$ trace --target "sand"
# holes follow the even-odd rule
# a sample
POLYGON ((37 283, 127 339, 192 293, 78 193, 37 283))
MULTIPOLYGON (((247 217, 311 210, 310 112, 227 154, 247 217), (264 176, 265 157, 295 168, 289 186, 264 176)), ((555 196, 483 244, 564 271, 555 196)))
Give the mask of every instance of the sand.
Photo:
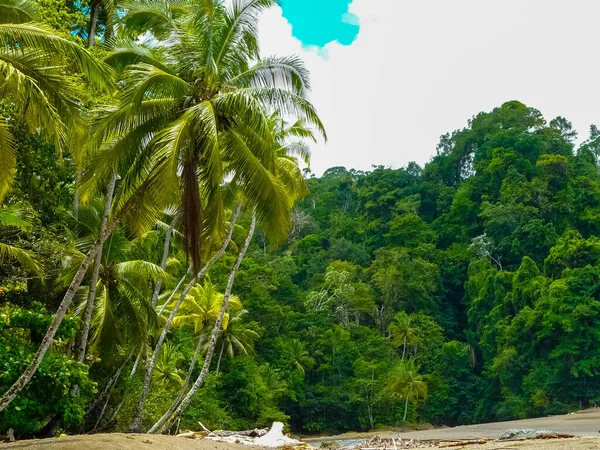
POLYGON ((102 434, 69 436, 60 438, 20 441, 8 444, 0 444, 0 449, 5 450, 104 450, 223 450, 246 450, 258 448, 240 445, 216 442, 209 440, 194 440, 181 437, 158 435, 113 433, 115 434, 102 434))

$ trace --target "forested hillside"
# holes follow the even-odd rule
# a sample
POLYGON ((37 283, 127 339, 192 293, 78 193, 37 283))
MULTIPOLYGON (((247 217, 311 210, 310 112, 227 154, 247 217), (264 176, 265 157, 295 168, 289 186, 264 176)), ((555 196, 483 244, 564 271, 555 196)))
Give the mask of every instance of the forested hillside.
MULTIPOLYGON (((194 0, 78 3, 61 1, 0 0, 0 207, 0 434, 12 428, 18 437, 98 431, 172 432, 181 428, 247 429, 281 420, 293 431, 317 433, 430 423, 452 425, 558 413, 593 405, 600 401, 600 132, 595 126, 580 146, 567 119, 545 120, 537 110, 515 101, 475 115, 465 128, 442 137, 435 156, 422 168, 413 162, 401 170, 377 166, 366 173, 334 166, 319 177, 309 175, 310 146, 327 131, 309 100, 309 72, 297 56, 260 58, 256 17, 274 3, 270 0, 194 0)), ((391 141, 389 152, 412 152, 391 141)))

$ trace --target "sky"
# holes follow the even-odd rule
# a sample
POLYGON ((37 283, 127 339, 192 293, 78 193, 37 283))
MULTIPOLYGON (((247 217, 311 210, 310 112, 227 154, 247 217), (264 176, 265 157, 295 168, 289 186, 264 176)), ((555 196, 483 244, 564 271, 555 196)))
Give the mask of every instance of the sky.
POLYGON ((541 111, 548 121, 559 115, 571 120, 582 141, 587 137, 590 124, 600 124, 600 60, 597 55, 600 37, 597 19, 600 15, 600 3, 596 0, 499 0, 281 0, 280 5, 262 14, 260 26, 261 50, 264 56, 297 54, 302 57, 311 73, 312 86, 311 97, 327 129, 328 143, 321 141, 313 146, 312 171, 319 176, 332 165, 368 171, 374 165, 401 167, 412 161, 423 164, 435 154, 440 135, 466 126, 468 120, 480 111, 488 111, 510 100, 518 100, 541 111))

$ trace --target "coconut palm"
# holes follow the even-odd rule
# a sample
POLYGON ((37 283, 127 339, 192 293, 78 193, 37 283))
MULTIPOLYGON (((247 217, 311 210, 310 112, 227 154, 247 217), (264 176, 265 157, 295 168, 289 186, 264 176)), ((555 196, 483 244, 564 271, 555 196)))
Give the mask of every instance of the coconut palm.
POLYGON ((11 262, 18 262, 23 269, 31 271, 39 275, 42 273, 42 268, 38 260, 37 255, 33 252, 5 242, 12 234, 31 231, 33 218, 27 209, 23 205, 15 204, 0 208, 0 248, 0 263, 11 262))
MULTIPOLYGON (((98 124, 95 137, 99 147, 88 174, 86 188, 93 191, 98 175, 116 170, 123 175, 113 209, 120 210, 132 192, 139 192, 140 180, 150 180, 148 201, 136 203, 136 220, 147 224, 160 195, 179 202, 186 248, 192 259, 195 274, 199 271, 201 254, 208 254, 222 241, 225 234, 223 184, 227 180, 244 199, 246 207, 254 210, 259 221, 271 231, 270 236, 275 240, 282 240, 290 227, 291 199, 285 185, 277 175, 277 153, 269 121, 269 113, 278 109, 284 114, 304 120, 323 132, 322 125, 313 107, 306 99, 308 88, 308 74, 297 57, 260 60, 257 39, 257 14, 273 4, 273 0, 236 0, 229 9, 222 0, 180 0, 163 2, 148 1, 132 3, 124 19, 127 24, 153 36, 151 49, 128 43, 117 45, 106 61, 122 72, 124 88, 119 97, 119 107, 105 112, 98 124)), ((139 431, 147 387, 144 387, 132 430, 139 431)), ((145 386, 150 382, 152 360, 147 369, 145 386)), ((134 222, 131 229, 140 228, 134 222)))
POLYGON ((389 377, 389 389, 394 393, 402 395, 405 399, 405 406, 403 420, 406 421, 409 400, 412 399, 418 400, 419 398, 426 399, 428 391, 424 375, 419 374, 419 366, 415 364, 411 359, 400 363, 391 370, 389 377))
POLYGON ((178 367, 184 359, 183 355, 179 351, 176 345, 167 342, 162 348, 156 365, 153 377, 159 383, 165 385, 171 385, 177 387, 181 387, 184 381, 182 377, 183 371, 178 367))
POLYGON ((406 314, 407 313, 403 311, 396 314, 392 322, 387 329, 390 333, 392 337, 392 345, 397 348, 398 347, 403 346, 402 355, 402 360, 404 360, 408 344, 409 344, 416 338, 416 330, 412 325, 410 316, 406 314))
MULTIPOLYGON (((210 278, 206 278, 201 286, 200 284, 191 289, 189 293, 181 304, 177 316, 174 318, 172 326, 177 327, 188 326, 192 326, 196 334, 201 334, 205 332, 208 327, 216 321, 224 298, 224 294, 219 292, 216 287, 210 280, 210 278)), ((242 308, 241 302, 237 296, 232 296, 229 300, 229 310, 236 311, 242 308)), ((170 314, 168 306, 166 312, 170 314)))
POLYGON ((316 363, 307 351, 304 343, 297 339, 292 339, 284 343, 283 350, 284 348, 284 353, 291 367, 304 376, 306 371, 312 369, 316 363))
MULTIPOLYGON (((111 235, 104 246, 103 252, 96 257, 100 262, 97 278, 92 276, 90 282, 96 284, 88 289, 96 292, 90 323, 92 334, 90 348, 106 356, 111 355, 118 347, 127 343, 135 348, 143 346, 149 330, 157 325, 156 315, 151 305, 152 283, 161 277, 170 277, 159 266, 149 261, 146 250, 138 240, 130 240, 121 228, 111 235)), ((99 199, 98 203, 81 209, 77 229, 81 231, 76 244, 81 251, 79 258, 83 258, 83 254, 96 239, 99 222, 102 217, 98 210, 103 201, 99 199)), ((67 264, 64 279, 69 281, 72 273, 80 264, 76 257, 67 264)), ((90 296, 78 306, 80 311, 86 311, 91 297, 90 296)))
POLYGON ((245 310, 241 310, 234 312, 226 313, 221 328, 217 342, 217 346, 220 350, 216 368, 216 375, 220 370, 221 361, 224 353, 231 359, 237 354, 248 355, 253 349, 254 342, 259 336, 257 332, 246 327, 243 323, 243 316, 248 312, 245 310))
MULTIPOLYGON (((67 74, 77 68, 95 87, 106 88, 111 84, 112 70, 105 64, 99 61, 75 42, 58 34, 45 25, 35 22, 40 18, 37 4, 30 0, 0 0, 0 90, 11 119, 18 118, 24 120, 32 131, 38 132, 55 144, 58 151, 71 140, 83 136, 85 127, 78 87, 67 74)), ((4 116, 0 122, 0 203, 14 180, 17 153, 14 138, 10 130, 8 117, 4 116)), ((75 153, 80 147, 74 146, 75 153)))
POLYGON ((100 148, 93 165, 95 173, 111 171, 115 165, 125 169, 123 179, 124 191, 142 177, 140 170, 149 159, 153 159, 156 176, 165 189, 173 189, 172 198, 179 196, 186 247, 197 269, 201 253, 201 243, 213 236, 212 244, 220 242, 224 234, 222 184, 225 179, 233 180, 257 214, 258 221, 269 223, 274 237, 283 238, 290 227, 289 198, 281 181, 276 175, 277 153, 271 143, 268 111, 276 109, 304 120, 322 130, 322 126, 312 106, 305 98, 309 85, 307 72, 297 57, 260 60, 257 39, 257 14, 273 4, 273 0, 236 0, 229 9, 222 0, 201 0, 156 2, 149 0, 132 4, 123 20, 155 35, 153 50, 129 43, 117 46, 105 61, 123 71, 124 89, 119 97, 120 107, 106 112, 97 128, 98 141, 109 140, 113 143, 100 148), (156 56, 154 49, 160 49, 161 59, 156 56), (183 8, 187 14, 175 13, 183 8))

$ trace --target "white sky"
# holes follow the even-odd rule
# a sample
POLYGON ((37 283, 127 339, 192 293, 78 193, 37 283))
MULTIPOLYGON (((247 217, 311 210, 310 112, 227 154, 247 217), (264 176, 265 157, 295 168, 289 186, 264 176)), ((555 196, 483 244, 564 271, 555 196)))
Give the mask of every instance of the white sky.
POLYGON ((600 88, 598 48, 600 44, 600 0, 412 0, 354 0, 349 10, 360 18, 361 31, 356 41, 348 48, 332 42, 325 49, 326 59, 315 49, 304 49, 299 41, 292 37, 291 28, 277 7, 265 13, 261 19, 261 47, 264 55, 301 54, 311 72, 313 89, 311 97, 328 131, 329 141, 313 147, 312 170, 318 176, 329 167, 338 166, 367 170, 374 164, 401 167, 413 160, 423 165, 434 154, 440 135, 466 126, 467 120, 480 111, 487 111, 509 100, 518 100, 541 111, 548 121, 559 114, 572 121, 581 138, 586 139, 590 123, 600 124, 600 88))

